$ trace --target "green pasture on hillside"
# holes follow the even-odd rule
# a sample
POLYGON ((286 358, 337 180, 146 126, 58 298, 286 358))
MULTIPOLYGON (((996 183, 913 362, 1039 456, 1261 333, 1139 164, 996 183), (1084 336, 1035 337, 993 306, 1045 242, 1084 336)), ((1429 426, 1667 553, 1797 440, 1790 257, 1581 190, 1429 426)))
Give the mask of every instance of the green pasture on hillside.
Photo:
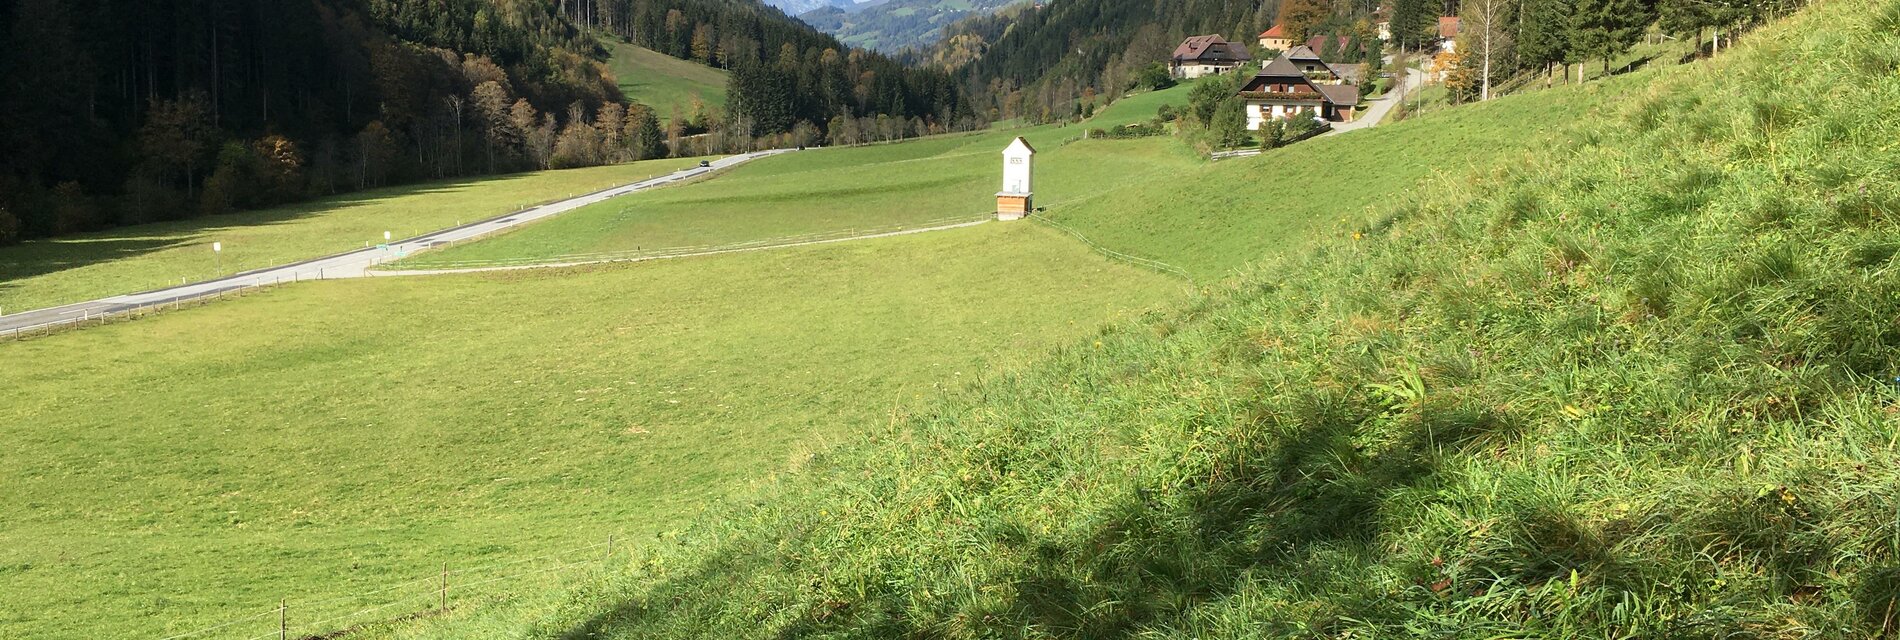
POLYGON ((1311 139, 1249 158, 1230 159, 1186 168, 1157 168, 1133 186, 1069 200, 1047 202, 1051 218, 1072 227, 1105 246, 1182 267, 1200 279, 1217 279, 1248 263, 1295 248, 1317 233, 1342 233, 1344 222, 1403 199, 1421 180, 1436 175, 1462 175, 1522 157, 1557 140, 1593 112, 1644 81, 1617 80, 1513 96, 1367 129, 1311 139))
POLYGON ((0 312, 10 313, 153 289, 194 281, 346 251, 381 241, 385 230, 400 238, 508 213, 526 206, 641 180, 685 167, 698 159, 669 159, 599 167, 455 180, 359 192, 276 208, 70 235, 0 247, 0 312), (211 251, 213 241, 223 243, 222 259, 211 251))
POLYGON ((695 97, 710 107, 723 108, 726 100, 727 72, 616 40, 608 40, 610 58, 607 64, 627 99, 652 106, 663 120, 674 115, 690 116, 695 97))
MULTIPOLYGON (((381 602, 374 597, 321 605, 311 603, 431 576, 445 561, 459 567, 521 559, 619 535, 638 546, 691 521, 701 509, 888 420, 916 402, 1093 330, 1107 320, 1176 295, 1180 282, 1103 259, 1056 232, 1037 225, 992 223, 972 228, 838 245, 598 268, 303 283, 153 317, 1 344, 0 491, 10 505, 0 524, 0 638, 161 637, 270 607, 289 596, 303 622, 381 602)), ((236 632, 215 637, 247 637, 276 627, 274 615, 236 632)))

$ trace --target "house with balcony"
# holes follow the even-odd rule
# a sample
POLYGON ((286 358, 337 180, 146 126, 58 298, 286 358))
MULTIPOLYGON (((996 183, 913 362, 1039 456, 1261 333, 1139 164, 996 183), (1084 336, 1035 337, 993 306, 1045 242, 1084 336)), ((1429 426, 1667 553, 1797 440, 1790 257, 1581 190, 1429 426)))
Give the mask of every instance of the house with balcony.
POLYGON ((1251 59, 1251 55, 1243 45, 1228 42, 1219 34, 1189 37, 1180 44, 1171 56, 1169 68, 1172 76, 1179 79, 1191 79, 1228 72, 1251 59))
POLYGON ((1309 48, 1301 44, 1277 57, 1242 85, 1237 95, 1245 101, 1249 130, 1257 130, 1267 121, 1294 117, 1304 112, 1322 120, 1332 122, 1350 121, 1359 101, 1359 90, 1357 86, 1345 83, 1340 75, 1309 48))

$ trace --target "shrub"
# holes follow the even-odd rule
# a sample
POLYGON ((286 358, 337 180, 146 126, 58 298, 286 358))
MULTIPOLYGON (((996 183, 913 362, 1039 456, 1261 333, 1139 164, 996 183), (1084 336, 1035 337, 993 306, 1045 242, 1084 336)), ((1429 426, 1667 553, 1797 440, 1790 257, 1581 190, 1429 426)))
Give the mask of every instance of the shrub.
POLYGON ((1312 114, 1307 112, 1303 112, 1286 119, 1284 126, 1286 139, 1297 139, 1318 129, 1324 124, 1312 114))
POLYGON ((1261 124, 1259 131, 1261 138, 1261 150, 1270 150, 1283 146, 1286 141, 1286 127, 1285 122, 1279 119, 1269 119, 1261 124))
POLYGON ((21 225, 19 220, 5 203, 0 203, 0 244, 9 244, 18 240, 20 236, 21 225))
POLYGON ((1106 139, 1129 139, 1165 135, 1169 132, 1166 127, 1159 119, 1145 123, 1135 123, 1123 126, 1106 129, 1099 128, 1090 130, 1088 137, 1106 139))
POLYGON ((1244 101, 1232 96, 1220 103, 1209 128, 1214 144, 1223 148, 1234 148, 1244 145, 1248 140, 1247 120, 1244 101))
POLYGON ((209 215, 223 214, 236 209, 248 208, 257 205, 257 190, 260 185, 259 168, 261 162, 251 147, 239 142, 228 142, 220 148, 212 175, 206 181, 200 197, 200 212, 209 215))
POLYGON ((1151 90, 1165 89, 1173 86, 1177 83, 1165 66, 1159 62, 1155 62, 1140 68, 1136 73, 1134 79, 1134 87, 1151 90))

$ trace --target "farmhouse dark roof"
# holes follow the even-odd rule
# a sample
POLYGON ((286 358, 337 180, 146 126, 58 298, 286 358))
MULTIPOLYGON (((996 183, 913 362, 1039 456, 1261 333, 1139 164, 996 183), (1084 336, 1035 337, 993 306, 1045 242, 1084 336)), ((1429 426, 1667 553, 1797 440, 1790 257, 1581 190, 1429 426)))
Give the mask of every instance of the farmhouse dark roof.
POLYGON ((1215 63, 1233 63, 1244 62, 1252 58, 1245 48, 1228 42, 1219 34, 1189 37, 1180 44, 1172 55, 1172 60, 1178 63, 1194 62, 1215 63))
POLYGON ((1314 86, 1325 96, 1327 102, 1340 106, 1354 106, 1359 102, 1359 89, 1355 85, 1318 85, 1314 86))
POLYGON ((1303 77, 1307 75, 1300 65, 1311 63, 1317 65, 1336 78, 1341 76, 1338 72, 1322 60, 1304 45, 1296 45, 1265 65, 1257 75, 1277 77, 1303 77))
POLYGON ((1288 59, 1286 55, 1282 54, 1264 66, 1257 75, 1264 76, 1287 77, 1304 77, 1304 73, 1288 59))
POLYGON ((1296 45, 1282 55, 1292 61, 1322 61, 1321 57, 1311 48, 1306 45, 1296 45))

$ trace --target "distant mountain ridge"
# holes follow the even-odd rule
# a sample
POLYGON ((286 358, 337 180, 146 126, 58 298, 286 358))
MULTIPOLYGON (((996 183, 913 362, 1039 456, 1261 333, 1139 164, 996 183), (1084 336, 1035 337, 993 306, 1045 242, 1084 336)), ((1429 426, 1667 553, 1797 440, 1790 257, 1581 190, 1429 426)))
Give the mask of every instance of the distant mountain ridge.
POLYGON ((764 4, 779 9, 788 15, 795 16, 816 10, 833 7, 840 8, 850 8, 858 4, 853 0, 760 0, 764 4))
POLYGON ((937 44, 951 25, 966 18, 988 15, 1024 0, 895 0, 867 2, 855 5, 840 4, 835 0, 830 4, 798 14, 798 19, 838 38, 849 45, 893 53, 905 49, 927 49, 937 44))

